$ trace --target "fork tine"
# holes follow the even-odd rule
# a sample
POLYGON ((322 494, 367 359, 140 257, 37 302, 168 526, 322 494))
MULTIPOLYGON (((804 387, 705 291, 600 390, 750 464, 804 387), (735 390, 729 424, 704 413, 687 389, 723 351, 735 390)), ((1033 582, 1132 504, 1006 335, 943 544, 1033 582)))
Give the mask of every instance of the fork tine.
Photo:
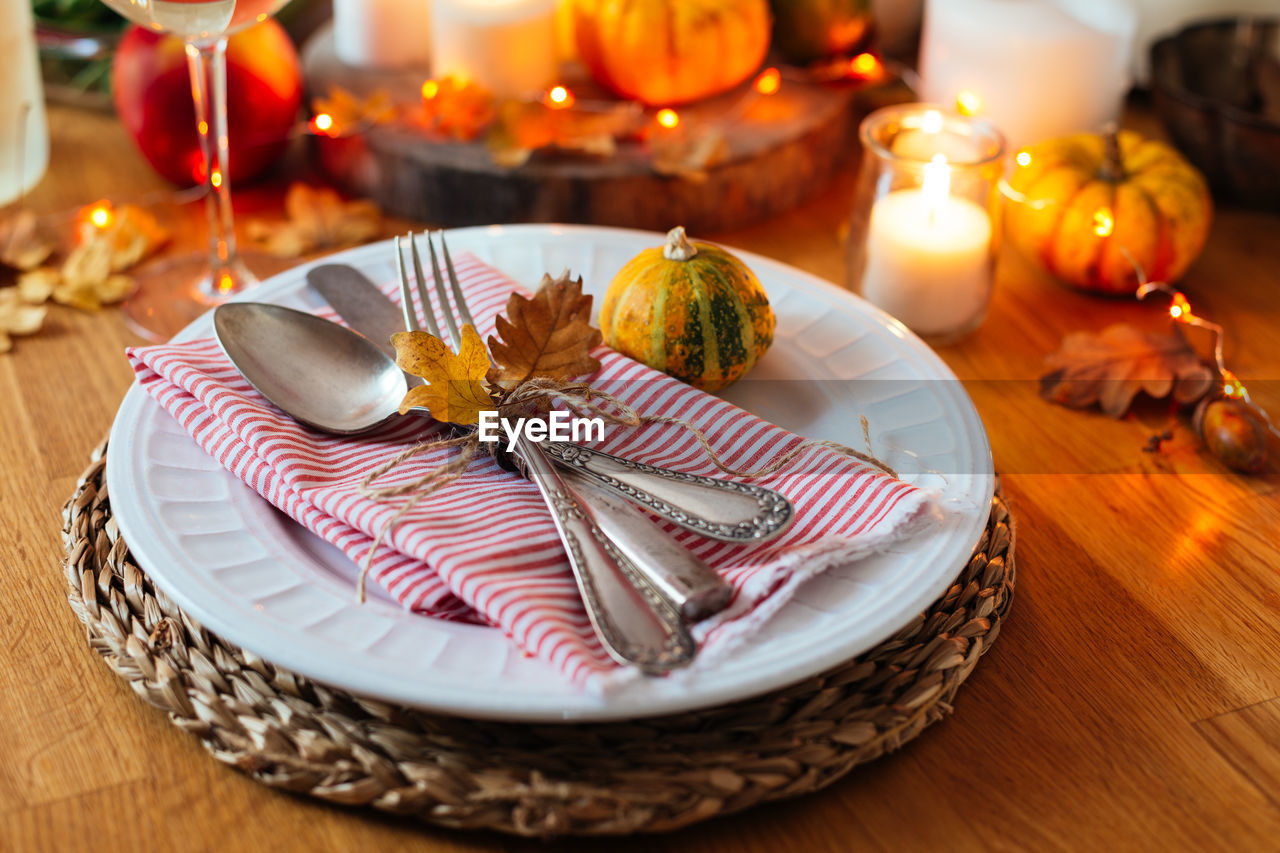
POLYGON ((401 238, 398 234, 394 239, 394 243, 396 258, 396 266, 399 279, 402 301, 402 312, 406 331, 418 331, 419 327, 414 313, 408 278, 404 264, 403 249, 401 245, 401 238))
POLYGON ((444 231, 440 229, 438 233, 450 284, 458 312, 464 323, 475 326, 475 322, 468 307, 464 296, 448 249, 444 231))
MULTIPOLYGON (((426 278, 423 268, 421 258, 414 235, 410 231, 408 236, 411 249, 412 259, 423 320, 428 332, 437 337, 442 337, 432 307, 426 287, 426 278)), ((447 303, 442 301, 442 306, 445 310, 446 319, 449 319, 448 307, 447 303)), ((457 349, 456 336, 453 348, 457 349)))
POLYGON ((441 272, 431 232, 427 231, 424 235, 427 241, 434 278, 433 282, 438 300, 443 310, 444 320, 447 327, 454 350, 459 352, 461 345, 461 336, 458 324, 455 319, 455 311, 450 306, 449 297, 444 285, 444 279, 441 272))

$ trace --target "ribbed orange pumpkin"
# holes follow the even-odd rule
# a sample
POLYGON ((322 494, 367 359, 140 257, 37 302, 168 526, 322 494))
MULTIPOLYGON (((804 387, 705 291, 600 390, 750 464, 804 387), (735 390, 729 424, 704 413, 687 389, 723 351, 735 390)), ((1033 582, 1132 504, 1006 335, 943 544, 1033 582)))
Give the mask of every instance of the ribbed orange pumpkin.
POLYGON ((1081 134, 1037 144, 1018 153, 1018 165, 1010 183, 1019 199, 1007 206, 1008 237, 1056 278, 1082 289, 1116 295, 1134 295, 1138 285, 1135 261, 1150 280, 1176 281, 1204 246, 1213 208, 1204 178, 1174 148, 1131 132, 1104 134, 1081 134))
POLYGON ((727 91, 745 80, 760 66, 769 44, 771 23, 767 0, 575 0, 574 29, 580 57, 597 82, 624 97, 655 105, 671 105, 696 100, 727 91))
POLYGON ((683 227, 670 231, 666 246, 642 251, 615 275, 602 301, 599 323, 606 344, 622 353, 706 391, 717 391, 742 377, 770 347, 776 322, 763 286, 741 260, 717 245, 688 242, 683 227))

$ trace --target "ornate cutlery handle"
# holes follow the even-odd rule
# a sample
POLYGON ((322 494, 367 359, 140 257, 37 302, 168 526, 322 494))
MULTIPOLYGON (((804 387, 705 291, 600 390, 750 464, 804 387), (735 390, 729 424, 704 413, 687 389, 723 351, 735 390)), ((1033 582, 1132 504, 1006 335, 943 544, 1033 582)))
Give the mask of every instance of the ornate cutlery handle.
POLYGON ((686 621, 696 622, 724 609, 732 599, 733 588, 703 561, 656 527, 651 518, 618 495, 607 490, 573 468, 566 468, 560 473, 603 532, 678 611, 686 621))
POLYGON ((531 478, 538 486, 550 510, 565 548, 590 620, 606 651, 619 663, 635 665, 648 674, 660 674, 688 664, 696 653, 696 645, 681 621, 680 614, 636 568, 634 564, 600 530, 583 502, 572 493, 543 454, 542 446, 521 436, 517 441, 517 450, 527 464, 531 478))
POLYGON ((763 541, 778 535, 789 528, 794 518, 794 508, 787 498, 776 491, 759 486, 689 474, 639 463, 582 446, 563 442, 547 442, 540 445, 547 455, 561 465, 583 474, 602 486, 660 517, 707 537, 724 541, 743 543, 763 541))

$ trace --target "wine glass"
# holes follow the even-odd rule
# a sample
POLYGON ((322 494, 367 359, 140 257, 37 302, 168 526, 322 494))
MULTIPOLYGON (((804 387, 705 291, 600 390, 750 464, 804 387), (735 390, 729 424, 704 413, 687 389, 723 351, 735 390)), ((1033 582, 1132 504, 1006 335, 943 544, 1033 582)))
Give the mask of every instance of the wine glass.
POLYGON ((236 249, 230 193, 225 59, 228 36, 269 18, 289 0, 102 0, 105 4, 131 20, 154 31, 174 34, 184 40, 190 74, 198 133, 205 164, 205 200, 209 231, 209 253, 175 260, 149 275, 147 281, 124 305, 126 319, 138 333, 152 340, 166 340, 210 307, 257 283, 257 277, 245 266, 236 249))

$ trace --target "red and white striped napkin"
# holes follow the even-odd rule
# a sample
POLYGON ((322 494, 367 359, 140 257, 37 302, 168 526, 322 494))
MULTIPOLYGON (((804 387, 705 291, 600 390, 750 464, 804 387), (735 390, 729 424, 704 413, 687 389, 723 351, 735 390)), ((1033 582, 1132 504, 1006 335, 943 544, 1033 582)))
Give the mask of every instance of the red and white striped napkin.
MULTIPOLYGON (((408 608, 425 616, 488 623, 500 629, 526 653, 543 659, 582 687, 595 691, 634 676, 608 658, 593 634, 553 525, 536 487, 482 455, 453 483, 424 499, 397 523, 374 558, 370 578, 408 608)), ((448 435, 441 426, 422 418, 406 418, 362 437, 336 437, 303 428, 262 399, 236 371, 214 340, 131 349, 128 354, 140 383, 192 436, 205 451, 270 502, 362 565, 378 533, 404 501, 376 502, 359 494, 358 487, 371 470, 423 437, 448 435)), ((695 668, 706 667, 732 650, 789 600, 799 584, 830 567, 854 561, 908 536, 933 505, 931 494, 893 479, 857 461, 822 448, 809 448, 782 471, 754 481, 778 490, 795 502, 797 522, 782 538, 758 545, 730 545, 669 527, 665 528, 722 574, 736 590, 728 610, 694 627, 701 649, 695 668)), ((604 365, 591 381, 624 398, 644 414, 682 417, 700 427, 730 466, 756 468, 803 439, 603 347, 595 352, 604 365)), ((611 427, 594 447, 633 459, 707 476, 722 476, 687 430, 666 423, 633 428, 611 427)), ((456 268, 485 339, 516 283, 472 257, 463 255, 456 268)), ((426 451, 378 481, 380 486, 409 481, 449 459, 453 448, 426 451)))

